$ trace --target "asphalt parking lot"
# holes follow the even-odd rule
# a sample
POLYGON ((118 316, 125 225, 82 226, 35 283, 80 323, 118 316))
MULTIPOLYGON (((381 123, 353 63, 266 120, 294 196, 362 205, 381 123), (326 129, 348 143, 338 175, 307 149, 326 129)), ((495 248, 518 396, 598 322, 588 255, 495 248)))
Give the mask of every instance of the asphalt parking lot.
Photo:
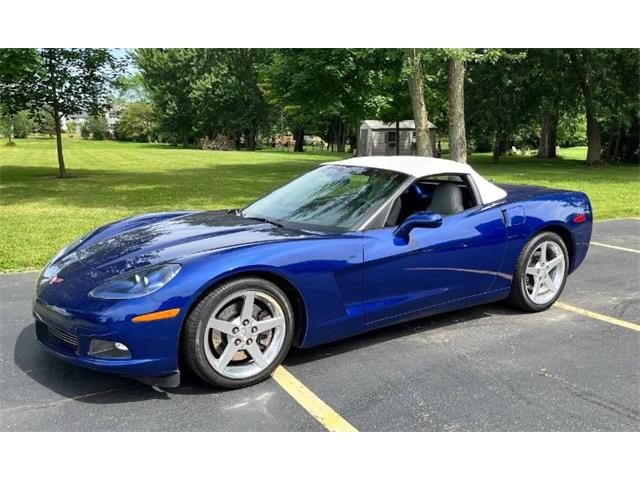
POLYGON ((285 362, 285 373, 253 387, 235 391, 217 391, 190 377, 179 388, 162 391, 129 380, 73 367, 40 350, 35 340, 30 304, 37 273, 0 274, 0 429, 4 431, 215 431, 320 431, 347 424, 360 431, 589 431, 593 430, 638 431, 640 427, 640 220, 596 222, 587 261, 570 277, 560 301, 564 305, 539 314, 522 314, 499 303, 431 317, 310 350, 293 352, 285 362))

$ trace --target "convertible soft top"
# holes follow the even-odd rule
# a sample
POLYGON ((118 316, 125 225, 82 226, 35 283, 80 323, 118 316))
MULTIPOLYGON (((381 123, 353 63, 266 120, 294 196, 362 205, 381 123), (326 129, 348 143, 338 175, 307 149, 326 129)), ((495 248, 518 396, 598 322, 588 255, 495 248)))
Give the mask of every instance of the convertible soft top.
POLYGON ((443 174, 466 174, 472 177, 480 195, 483 205, 502 199, 506 196, 506 192, 483 177, 467 164, 438 158, 411 156, 395 156, 391 157, 375 156, 368 157, 356 157, 345 160, 325 163, 326 164, 374 168, 399 172, 418 178, 443 174))

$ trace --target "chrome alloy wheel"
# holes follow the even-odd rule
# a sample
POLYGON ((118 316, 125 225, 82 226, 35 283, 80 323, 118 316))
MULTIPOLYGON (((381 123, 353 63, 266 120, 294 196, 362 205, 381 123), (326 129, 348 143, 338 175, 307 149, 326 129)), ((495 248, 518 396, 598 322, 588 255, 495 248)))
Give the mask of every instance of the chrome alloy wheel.
POLYGON ((545 304, 554 298, 563 284, 565 272, 565 260, 562 248, 558 244, 553 241, 544 241, 534 249, 529 258, 526 269, 525 288, 527 295, 532 302, 539 305, 545 304))
POLYGON ((283 308, 275 298, 265 292, 257 290, 242 290, 229 295, 217 305, 209 319, 203 332, 204 337, 203 341, 205 354, 208 362, 218 373, 230 379, 243 379, 251 377, 266 369, 276 358, 282 347, 285 338, 286 326, 283 308))

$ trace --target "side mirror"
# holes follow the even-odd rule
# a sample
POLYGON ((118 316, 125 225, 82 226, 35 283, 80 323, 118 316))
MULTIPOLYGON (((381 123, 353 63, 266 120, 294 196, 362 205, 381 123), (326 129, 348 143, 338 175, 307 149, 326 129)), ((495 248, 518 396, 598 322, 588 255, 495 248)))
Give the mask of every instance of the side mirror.
POLYGON ((400 241, 400 244, 407 244, 409 240, 409 233, 415 228, 436 228, 441 226, 443 220, 440 214, 432 212, 418 212, 409 216, 394 232, 394 237, 400 241))

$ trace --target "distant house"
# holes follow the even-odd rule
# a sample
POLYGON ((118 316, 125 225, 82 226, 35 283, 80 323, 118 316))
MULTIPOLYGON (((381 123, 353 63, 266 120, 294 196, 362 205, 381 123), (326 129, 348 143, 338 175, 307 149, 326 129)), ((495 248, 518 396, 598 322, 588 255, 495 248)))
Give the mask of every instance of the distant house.
MULTIPOLYGON (((406 120, 399 122, 399 138, 396 138, 396 123, 387 123, 377 120, 365 120, 360 127, 359 137, 357 151, 357 156, 391 156, 396 155, 396 142, 399 142, 399 155, 416 155, 416 141, 415 124, 414 120, 406 120)), ((437 139, 436 137, 437 127, 429 122, 428 125, 431 144, 435 147, 437 139)))
MULTIPOLYGON (((76 133, 80 134, 82 125, 87 121, 90 115, 88 112, 84 111, 83 112, 67 116, 62 118, 62 128, 64 131, 68 131, 68 124, 72 122, 75 126, 76 133)), ((121 112, 124 110, 124 105, 116 104, 111 109, 104 113, 105 118, 107 121, 109 134, 113 134, 115 125, 119 122, 121 112)))
POLYGON ((72 123, 75 125, 75 132, 69 132, 72 133, 80 133, 82 125, 85 123, 89 116, 87 112, 80 112, 82 113, 70 115, 62 118, 61 126, 63 131, 69 131, 69 124, 72 123))

